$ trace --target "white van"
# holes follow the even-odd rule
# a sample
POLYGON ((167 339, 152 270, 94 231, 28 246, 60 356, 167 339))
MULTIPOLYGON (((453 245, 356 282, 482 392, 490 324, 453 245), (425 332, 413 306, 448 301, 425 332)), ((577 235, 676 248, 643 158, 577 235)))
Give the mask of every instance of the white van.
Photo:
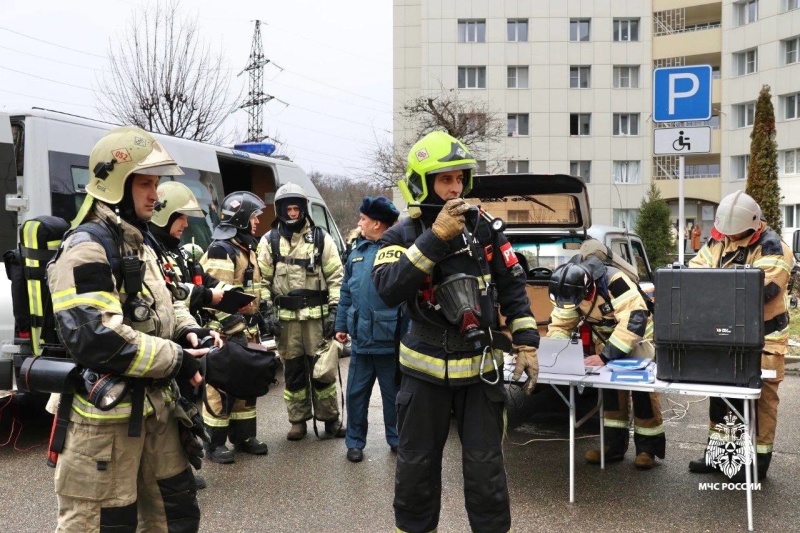
MULTIPOLYGON (((0 254, 17 246, 20 226, 25 220, 43 215, 53 215, 72 221, 83 199, 88 178, 89 154, 94 145, 105 133, 116 125, 49 110, 35 108, 27 110, 0 112, 0 183, 4 198, 4 209, 0 218, 0 254)), ((205 220, 190 217, 190 226, 184 234, 184 240, 207 248, 218 208, 226 194, 240 190, 251 191, 266 201, 267 208, 262 215, 258 231, 262 234, 268 230, 275 217, 273 203, 274 193, 282 184, 295 183, 303 187, 309 198, 310 215, 316 224, 326 229, 333 237, 340 251, 344 249, 343 239, 323 199, 304 171, 293 162, 169 136, 155 134, 186 174, 175 178, 190 187, 208 213, 205 220)), ((0 346, 13 344, 14 328, 9 281, 5 269, 0 268, 0 346)), ((0 357, 6 357, 13 348, 7 345, 0 357)))

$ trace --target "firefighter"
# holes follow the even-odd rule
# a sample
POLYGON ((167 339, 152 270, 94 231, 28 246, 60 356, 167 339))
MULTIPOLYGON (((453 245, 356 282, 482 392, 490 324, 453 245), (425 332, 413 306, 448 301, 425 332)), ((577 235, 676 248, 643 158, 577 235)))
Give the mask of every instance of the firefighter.
POLYGON ((339 418, 336 383, 325 383, 312 378, 313 356, 323 339, 332 339, 343 276, 343 266, 334 241, 323 229, 315 226, 309 215, 308 199, 301 186, 290 183, 280 187, 275 194, 275 219, 272 229, 263 236, 258 247, 258 258, 264 281, 265 314, 279 318, 278 324, 269 327, 277 337, 277 348, 284 362, 285 387, 284 396, 291 426, 286 439, 294 441, 304 438, 307 432, 307 421, 313 417, 324 422, 326 435, 343 438, 345 431, 339 418), (274 311, 267 306, 274 302, 274 311))
MULTIPOLYGON (((225 334, 229 341, 245 346, 249 343, 260 343, 260 321, 259 308, 261 285, 261 276, 255 253, 257 242, 255 235, 265 204, 253 192, 239 191, 227 195, 220 206, 219 223, 212 233, 213 240, 200 262, 207 274, 233 288, 255 296, 254 301, 233 314, 213 310, 215 317, 208 326, 225 334)), ((222 394, 210 385, 206 385, 206 399, 204 403, 203 418, 212 440, 208 445, 208 459, 221 465, 235 462, 234 452, 225 444, 229 439, 235 450, 255 455, 267 455, 268 445, 256 438, 257 424, 256 398, 235 398, 222 394)))
MULTIPOLYGON (((689 262, 689 268, 731 268, 747 265, 764 270, 764 338, 765 344, 761 362, 763 385, 756 407, 757 419, 756 460, 759 480, 765 479, 771 461, 777 422, 777 413, 779 401, 778 388, 784 377, 784 357, 787 351, 789 335, 788 286, 794 261, 792 251, 779 235, 762 220, 760 207, 754 199, 741 191, 736 191, 722 199, 718 207, 710 237, 706 243, 689 262)), ((718 398, 711 398, 709 411, 710 421, 710 436, 714 436, 717 423, 724 424, 724 417, 730 412, 724 401, 718 398)), ((705 457, 688 463, 690 471, 698 473, 709 473, 714 471, 714 467, 706 465, 705 457)), ((736 475, 736 481, 745 481, 745 469, 741 468, 736 475)), ((743 413, 742 400, 729 400, 739 411, 743 413)))
POLYGON ((191 313, 200 322, 202 308, 220 303, 227 286, 206 273, 191 268, 195 265, 199 267, 198 261, 202 256, 202 250, 197 254, 198 245, 187 244, 185 248, 180 246, 181 237, 189 225, 189 217, 203 218, 205 215, 196 198, 188 186, 176 181, 169 181, 160 184, 158 188, 159 202, 149 223, 149 229, 160 245, 164 253, 162 259, 166 271, 175 277, 180 289, 177 297, 185 302, 191 313))
POLYGON ((441 506, 441 471, 442 451, 449 433, 451 411, 455 416, 462 447, 465 502, 471 529, 484 532, 507 532, 510 528, 510 504, 502 452, 507 394, 502 380, 503 354, 498 347, 506 337, 490 331, 497 322, 495 303, 499 305, 511 332, 513 345, 518 353, 514 379, 519 379, 523 370, 529 375, 524 391, 530 394, 538 376, 537 348, 539 336, 525 290, 526 276, 504 234, 494 231, 461 197, 472 189, 472 175, 477 162, 463 143, 446 133, 435 131, 425 136, 411 148, 405 177, 398 185, 412 215, 384 232, 371 274, 379 295, 390 308, 403 303, 411 325, 401 339, 399 351, 401 383, 397 398, 399 443, 394 498, 395 520, 397 531, 423 532, 436 530, 441 506), (444 302, 457 300, 464 305, 446 306, 444 302), (456 306, 464 311, 453 314, 456 306))
MULTIPOLYGON (((554 305, 547 334, 551 338, 570 339, 583 319, 590 325, 595 353, 584 360, 587 366, 601 366, 611 360, 629 357, 654 357, 653 326, 646 302, 635 283, 620 270, 603 264, 598 258, 590 257, 582 261, 579 256, 553 271, 549 285, 549 296, 554 305)), ((604 452, 606 462, 623 461, 629 442, 629 401, 633 405, 635 457, 634 462, 637 469, 648 470, 656 466, 655 457, 665 458, 665 437, 658 394, 605 389, 602 391, 605 410, 604 429, 606 442, 604 452)), ((598 448, 586 451, 585 458, 590 464, 601 464, 601 452, 598 448)))
MULTIPOLYGON (((206 354, 207 349, 192 349, 207 332, 200 329, 183 304, 174 302, 146 227, 156 205, 159 176, 184 174, 154 137, 140 128, 124 127, 109 131, 94 147, 89 158, 90 178, 86 188, 88 195, 74 223, 94 224, 119 249, 122 267, 110 258, 101 239, 80 227, 66 239, 56 260, 48 266, 48 278, 60 337, 70 356, 92 373, 109 382, 126 383, 130 390, 120 403, 108 406, 86 390, 78 390, 72 399, 65 444, 56 465, 55 484, 58 499, 58 531, 84 531, 91 530, 198 531, 200 515, 193 476, 187 459, 198 465, 203 449, 176 419, 181 415, 174 378, 190 380, 195 386, 202 381, 196 357, 206 354)), ((59 418, 65 403, 62 395, 59 418)))

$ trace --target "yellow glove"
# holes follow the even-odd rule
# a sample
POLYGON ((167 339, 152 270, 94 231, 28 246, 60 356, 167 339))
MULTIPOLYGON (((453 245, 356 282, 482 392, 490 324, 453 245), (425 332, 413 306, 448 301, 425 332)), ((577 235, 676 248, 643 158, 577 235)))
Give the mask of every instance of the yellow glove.
POLYGON ((439 213, 432 226, 433 233, 439 238, 445 241, 450 240, 462 232, 465 224, 465 219, 464 214, 471 206, 465 202, 463 198, 458 198, 447 201, 439 213))
POLYGON ((526 345, 512 345, 517 354, 516 357, 515 369, 512 378, 515 382, 519 380, 524 370, 528 377, 523 387, 523 392, 527 395, 531 395, 538 379, 539 369, 538 357, 536 348, 526 345))

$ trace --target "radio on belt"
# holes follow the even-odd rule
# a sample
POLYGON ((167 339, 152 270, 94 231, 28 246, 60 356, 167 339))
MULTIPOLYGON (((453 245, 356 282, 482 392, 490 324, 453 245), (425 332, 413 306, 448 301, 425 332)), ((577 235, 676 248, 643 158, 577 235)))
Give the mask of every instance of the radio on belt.
POLYGON ((764 320, 763 299, 764 273, 762 269, 741 267, 726 269, 690 269, 678 266, 656 270, 655 276, 654 340, 656 349, 657 378, 666 381, 711 383, 759 388, 761 384, 761 356, 764 345, 764 320))

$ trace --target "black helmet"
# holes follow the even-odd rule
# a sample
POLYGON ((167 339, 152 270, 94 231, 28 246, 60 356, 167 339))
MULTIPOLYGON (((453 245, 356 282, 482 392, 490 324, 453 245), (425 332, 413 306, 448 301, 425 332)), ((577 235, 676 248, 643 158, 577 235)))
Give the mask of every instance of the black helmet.
POLYGON ((594 288, 594 281, 590 273, 587 269, 580 265, 572 263, 567 263, 556 268, 551 275, 549 286, 549 296, 552 302, 558 307, 568 309, 576 307, 589 295, 591 294, 594 288))
POLYGON ((250 224, 250 218, 254 215, 259 216, 265 207, 265 203, 256 195, 247 191, 237 191, 225 197, 220 208, 219 223, 212 234, 212 238, 219 240, 224 240, 234 237, 239 230, 249 230, 250 224))

